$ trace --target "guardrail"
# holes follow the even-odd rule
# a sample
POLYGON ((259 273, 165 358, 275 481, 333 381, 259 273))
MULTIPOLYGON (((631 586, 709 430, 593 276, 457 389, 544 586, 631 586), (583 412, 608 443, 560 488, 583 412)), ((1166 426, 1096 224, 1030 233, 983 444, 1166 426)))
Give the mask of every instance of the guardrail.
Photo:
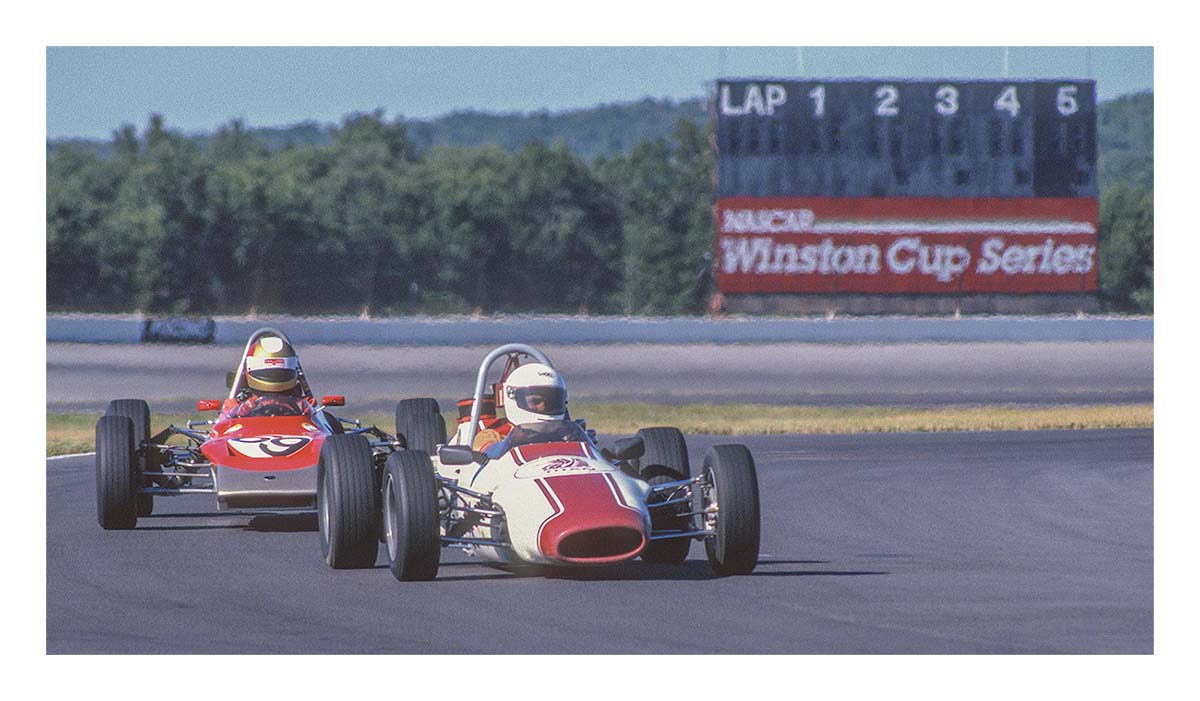
POLYGON ((927 317, 751 318, 690 318, 511 316, 499 317, 411 317, 380 319, 353 317, 270 317, 154 318, 138 315, 90 315, 56 314, 47 317, 47 341, 93 343, 202 343, 240 346, 253 331, 266 325, 284 329, 294 342, 308 344, 397 345, 495 345, 511 342, 554 344, 599 344, 632 343, 671 344, 713 343, 720 344, 803 342, 819 343, 992 342, 1153 340, 1153 317, 1100 316, 931 318, 927 317))

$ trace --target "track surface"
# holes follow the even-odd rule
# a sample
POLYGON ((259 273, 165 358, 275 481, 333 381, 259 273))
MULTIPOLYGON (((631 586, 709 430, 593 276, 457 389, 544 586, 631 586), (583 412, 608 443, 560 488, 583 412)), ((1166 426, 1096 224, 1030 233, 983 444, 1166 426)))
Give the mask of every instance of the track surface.
MULTIPOLYGON (((542 346, 567 379, 573 399, 682 403, 698 401, 836 405, 901 404, 937 405, 992 403, 1043 404, 1153 402, 1153 341, 1116 341, 1108 342, 954 343, 932 344, 844 345, 819 344, 542 346)), ((235 368, 240 350, 232 347, 71 344, 56 343, 47 345, 47 409, 62 411, 103 411, 108 399, 126 397, 146 398, 154 411, 190 411, 197 399, 222 397, 226 372, 235 368)), ((307 345, 298 349, 315 393, 347 395, 349 410, 392 409, 399 398, 433 396, 445 407, 471 393, 477 368, 490 347, 404 347, 307 345)))
MULTIPOLYGON (((745 438, 757 461, 764 510, 761 564, 751 576, 713 579, 698 543, 684 566, 648 566, 640 563, 554 576, 517 575, 482 565, 446 549, 437 582, 400 584, 381 565, 372 570, 332 572, 321 560, 314 516, 217 514, 209 497, 162 499, 133 532, 103 532, 95 522, 93 457, 47 460, 47 648, 50 653, 767 653, 1149 653, 1153 651, 1153 433, 1147 430, 960 434, 896 434, 853 436, 766 436, 745 438)), ((689 437, 691 458, 698 463, 706 447, 727 438, 689 437)))

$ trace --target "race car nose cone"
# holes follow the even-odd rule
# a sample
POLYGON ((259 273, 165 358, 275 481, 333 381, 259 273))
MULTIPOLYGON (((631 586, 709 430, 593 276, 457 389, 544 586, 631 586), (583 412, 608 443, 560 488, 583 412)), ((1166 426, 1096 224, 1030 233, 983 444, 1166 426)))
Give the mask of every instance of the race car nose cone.
POLYGON ((640 554, 646 543, 646 520, 642 511, 627 504, 608 474, 578 474, 537 480, 543 492, 554 508, 554 514, 542 524, 538 537, 539 548, 547 558, 573 564, 605 564, 630 559, 640 554))

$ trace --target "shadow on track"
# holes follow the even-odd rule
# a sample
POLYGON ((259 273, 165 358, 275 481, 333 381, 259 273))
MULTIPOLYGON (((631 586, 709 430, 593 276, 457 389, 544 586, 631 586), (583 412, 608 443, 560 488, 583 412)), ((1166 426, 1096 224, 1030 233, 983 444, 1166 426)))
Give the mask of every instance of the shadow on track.
POLYGON ((244 513, 229 512, 223 513, 157 514, 147 517, 143 517, 143 521, 172 518, 201 518, 206 519, 250 516, 250 520, 245 523, 200 524, 182 525, 139 525, 135 531, 169 531, 214 530, 226 529, 233 530, 246 530, 263 533, 285 533, 318 532, 316 512, 276 513, 252 515, 244 513))

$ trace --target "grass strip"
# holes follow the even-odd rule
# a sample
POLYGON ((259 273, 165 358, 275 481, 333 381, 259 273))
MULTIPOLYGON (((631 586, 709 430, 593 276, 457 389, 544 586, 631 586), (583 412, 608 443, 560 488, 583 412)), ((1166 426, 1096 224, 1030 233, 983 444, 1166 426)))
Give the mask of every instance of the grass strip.
MULTIPOLYGON (((796 433, 853 433, 1138 428, 1153 428, 1153 404, 1040 406, 1005 405, 991 406, 957 406, 930 408, 884 406, 834 407, 727 404, 658 405, 641 403, 598 403, 572 402, 573 416, 586 418, 589 426, 602 434, 633 434, 639 427, 675 426, 688 434, 742 435, 796 433)), ((47 412, 47 456, 87 452, 94 450, 94 429, 98 414, 47 412)), ((364 425, 374 424, 390 432, 394 430, 394 416, 389 412, 356 413, 349 409, 337 412, 344 419, 360 419, 364 425)), ((202 416, 197 414, 155 414, 152 418, 152 431, 158 431, 170 424, 184 425, 186 421, 213 418, 211 413, 202 416)), ((458 414, 445 413, 448 428, 453 426, 458 414)))

